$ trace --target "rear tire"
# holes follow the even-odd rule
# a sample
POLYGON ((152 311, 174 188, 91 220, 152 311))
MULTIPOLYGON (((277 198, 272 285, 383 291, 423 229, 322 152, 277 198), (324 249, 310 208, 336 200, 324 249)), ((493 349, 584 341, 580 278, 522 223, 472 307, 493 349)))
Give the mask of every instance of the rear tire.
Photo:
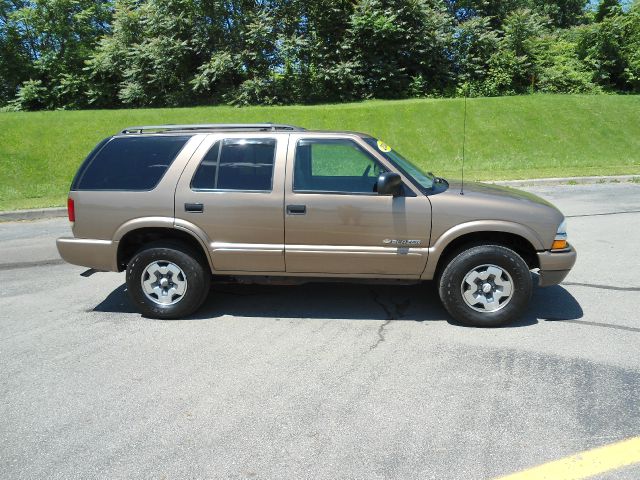
POLYGON ((439 295, 444 306, 454 319, 463 324, 478 327, 497 327, 514 321, 522 316, 530 300, 532 293, 532 283, 530 271, 526 263, 514 250, 498 245, 481 245, 464 250, 453 257, 444 269, 438 281, 439 295))
POLYGON ((182 244, 166 243, 156 243, 146 246, 135 254, 127 266, 126 278, 127 288, 131 299, 143 316, 160 319, 176 319, 185 317, 196 311, 207 298, 210 287, 211 275, 208 267, 198 254, 182 244))

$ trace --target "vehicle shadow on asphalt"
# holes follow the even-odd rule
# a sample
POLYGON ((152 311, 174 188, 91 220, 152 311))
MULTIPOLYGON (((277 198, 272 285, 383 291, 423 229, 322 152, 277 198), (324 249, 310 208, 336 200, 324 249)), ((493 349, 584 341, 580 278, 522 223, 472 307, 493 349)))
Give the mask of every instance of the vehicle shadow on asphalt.
MULTIPOLYGON (((390 285, 322 282, 297 285, 277 285, 223 284, 213 283, 210 295, 200 310, 186 320, 210 320, 227 315, 241 317, 293 318, 298 319, 311 318, 316 319, 361 320, 445 321, 455 324, 443 307, 439 300, 435 286, 432 282, 412 285, 390 285)), ((507 328, 523 327, 535 324, 540 320, 575 320, 583 317, 583 311, 576 299, 561 285, 544 288, 534 288, 533 298, 526 313, 522 319, 507 326, 507 328)), ((126 292, 126 285, 123 284, 108 295, 93 311, 116 313, 137 313, 126 292)))

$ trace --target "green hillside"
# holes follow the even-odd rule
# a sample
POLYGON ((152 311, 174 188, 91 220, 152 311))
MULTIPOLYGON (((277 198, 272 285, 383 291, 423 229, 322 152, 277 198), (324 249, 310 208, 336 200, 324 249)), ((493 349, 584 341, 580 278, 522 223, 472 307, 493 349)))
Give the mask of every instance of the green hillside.
MULTIPOLYGON (((200 107, 196 108, 0 113, 0 210, 62 205, 72 178, 80 162, 99 140, 127 126, 145 124, 231 122, 276 122, 296 124, 308 128, 353 130, 366 132, 378 137, 423 167, 443 177, 459 177, 462 146, 463 99, 427 99, 400 101, 370 101, 362 103, 312 106, 264 107, 200 107)), ((640 96, 612 96, 533 95, 531 96, 468 99, 468 110, 465 177, 471 179, 488 180, 591 175, 640 174, 640 96)))

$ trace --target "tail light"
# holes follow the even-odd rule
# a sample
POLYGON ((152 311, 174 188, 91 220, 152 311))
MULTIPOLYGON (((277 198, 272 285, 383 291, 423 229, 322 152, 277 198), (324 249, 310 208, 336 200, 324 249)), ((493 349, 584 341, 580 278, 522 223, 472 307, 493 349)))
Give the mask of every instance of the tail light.
POLYGON ((68 198, 67 205, 68 214, 68 218, 70 222, 75 222, 75 208, 74 201, 72 198, 68 198))

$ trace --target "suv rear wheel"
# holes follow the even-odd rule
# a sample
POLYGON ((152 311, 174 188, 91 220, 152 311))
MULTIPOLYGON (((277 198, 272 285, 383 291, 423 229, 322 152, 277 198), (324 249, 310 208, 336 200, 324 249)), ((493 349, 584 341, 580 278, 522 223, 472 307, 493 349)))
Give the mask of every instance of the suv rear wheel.
POLYGON ((184 317, 196 311, 206 299, 210 289, 210 273, 197 254, 181 244, 156 243, 146 246, 137 252, 128 264, 126 277, 127 287, 131 299, 144 316, 161 319, 174 319, 184 317))
POLYGON ((458 253, 446 266, 439 279, 438 285, 440 298, 448 312, 458 321, 467 325, 482 327, 491 327, 498 326, 517 320, 524 312, 532 295, 532 283, 530 271, 526 263, 514 250, 498 245, 480 245, 458 253))

